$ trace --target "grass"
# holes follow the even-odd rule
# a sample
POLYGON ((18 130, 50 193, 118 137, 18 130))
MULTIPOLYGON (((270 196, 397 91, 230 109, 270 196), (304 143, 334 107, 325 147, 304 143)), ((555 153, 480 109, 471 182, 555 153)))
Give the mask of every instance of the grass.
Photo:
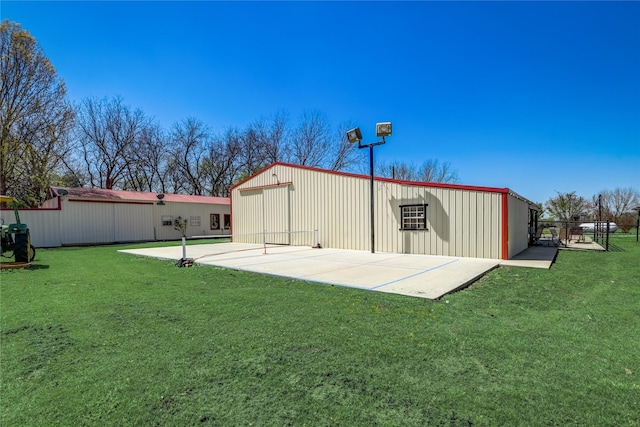
POLYGON ((123 246, 39 249, 32 269, 0 272, 1 405, 0 426, 96 425, 105 426, 142 425, 258 425, 262 426, 399 425, 467 426, 524 425, 638 425, 640 410, 640 248, 632 235, 617 235, 612 239, 622 252, 596 253, 561 251, 552 269, 499 268, 469 288, 436 301, 331 286, 203 266, 179 269, 171 262, 117 253, 123 246))

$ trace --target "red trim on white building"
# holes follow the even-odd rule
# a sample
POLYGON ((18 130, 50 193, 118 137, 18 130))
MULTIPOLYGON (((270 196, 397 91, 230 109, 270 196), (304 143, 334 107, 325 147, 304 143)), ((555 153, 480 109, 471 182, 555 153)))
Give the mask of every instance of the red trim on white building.
MULTIPOLYGON (((426 182, 399 180, 388 178, 378 177, 374 177, 374 180, 380 182, 386 182, 412 186, 440 188, 465 190, 496 193, 507 194, 511 191, 507 188, 501 188, 481 186, 475 186, 455 184, 445 183, 426 182)), ((324 173, 370 180, 370 177, 366 175, 323 169, 319 168, 281 162, 275 162, 265 167, 254 174, 246 178, 240 182, 230 187, 230 192, 256 176, 259 175, 272 168, 279 165, 293 168, 302 169, 324 173)))

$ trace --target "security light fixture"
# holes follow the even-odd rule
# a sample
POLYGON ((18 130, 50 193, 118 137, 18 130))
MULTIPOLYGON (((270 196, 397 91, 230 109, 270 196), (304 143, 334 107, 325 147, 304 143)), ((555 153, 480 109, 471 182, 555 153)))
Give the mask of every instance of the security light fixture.
POLYGON ((155 196, 160 200, 161 200, 166 196, 162 193, 158 194, 155 196))
POLYGON ((347 132, 348 143, 353 143, 358 142, 362 140, 362 135, 360 130, 361 129, 357 127, 348 131, 347 132))
POLYGON ((378 137, 382 137, 391 136, 392 134, 392 123, 390 122, 380 122, 376 124, 376 134, 378 137))
POLYGON ((68 191, 65 189, 59 188, 61 189, 57 189, 59 190, 57 191, 60 196, 68 195, 68 191))
POLYGON ((362 134, 359 127, 347 131, 347 138, 350 143, 358 142, 358 149, 369 148, 370 174, 370 220, 371 230, 370 234, 371 238, 371 252, 375 253, 375 238, 374 205, 374 156, 373 147, 387 143, 384 138, 392 135, 392 127, 391 122, 380 122, 376 124, 376 133, 378 137, 381 137, 381 141, 367 144, 361 144, 362 134))

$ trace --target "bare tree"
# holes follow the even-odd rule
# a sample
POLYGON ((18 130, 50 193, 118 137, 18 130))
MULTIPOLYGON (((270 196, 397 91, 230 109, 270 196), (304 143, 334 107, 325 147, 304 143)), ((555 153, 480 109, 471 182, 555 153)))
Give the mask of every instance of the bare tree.
MULTIPOLYGON (((241 140, 241 144, 238 159, 238 164, 242 174, 246 174, 248 176, 256 172, 269 163, 269 162, 265 156, 266 141, 267 135, 262 133, 262 129, 254 127, 250 124, 239 137, 241 140)), ((240 133, 236 130, 238 134, 240 133)))
POLYGON ((172 183, 172 190, 175 192, 184 192, 195 195, 203 195, 206 193, 202 178, 203 164, 205 162, 210 143, 210 139, 209 132, 205 124, 196 118, 190 117, 174 124, 171 134, 171 158, 168 166, 171 171, 169 179, 172 183))
POLYGON ((237 160, 241 156, 243 142, 241 134, 235 129, 229 129, 222 137, 218 137, 209 147, 207 155, 203 161, 201 169, 203 181, 205 182, 207 194, 212 196, 225 197, 229 197, 229 188, 234 182, 240 172, 241 166, 237 160))
POLYGON ((289 147, 287 145, 288 131, 287 127, 288 123, 287 113, 283 111, 280 111, 269 117, 262 117, 249 125, 246 131, 247 135, 253 138, 253 143, 260 154, 259 155, 262 159, 262 163, 269 164, 280 161, 282 161, 286 158, 289 147))
POLYGON ((78 111, 78 121, 76 129, 76 136, 82 148, 83 163, 91 186, 105 189, 124 188, 132 183, 126 181, 127 175, 130 170, 135 169, 135 156, 138 140, 148 121, 142 111, 138 109, 134 110, 123 104, 122 98, 116 96, 110 100, 105 99, 88 98, 82 101, 78 111))
POLYGON ((550 199, 546 202, 546 206, 549 212, 553 215, 556 220, 565 221, 573 220, 574 217, 583 215, 586 211, 587 200, 582 197, 575 194, 575 192, 565 193, 559 193, 555 198, 550 199))
POLYGON ((132 161, 127 164, 125 182, 122 188, 140 191, 155 191, 166 192, 165 184, 169 159, 168 146, 164 133, 158 125, 150 123, 141 127, 138 137, 135 141, 132 151, 132 161))
POLYGON ((449 162, 441 163, 437 160, 430 159, 425 161, 419 168, 415 163, 409 163, 397 161, 386 163, 381 163, 379 167, 381 176, 402 180, 444 183, 454 183, 458 181, 458 175, 449 162))
POLYGON ((391 162, 382 162, 378 165, 379 175, 385 177, 399 180, 412 181, 417 181, 417 169, 415 165, 416 164, 397 161, 391 162))
POLYGON ((38 205, 43 200, 54 173, 60 168, 62 159, 68 150, 68 134, 73 124, 74 114, 73 109, 66 100, 66 87, 34 38, 18 24, 5 19, 0 26, 0 193, 13 195, 29 205, 38 205))
POLYGON ((640 193, 635 189, 630 187, 624 188, 618 187, 612 191, 606 190, 601 192, 603 209, 607 216, 614 221, 619 221, 623 214, 632 212, 638 204, 640 197, 640 193))
POLYGON ((310 110, 303 113, 300 123, 293 133, 290 143, 291 150, 290 155, 290 162, 305 166, 320 167, 325 163, 331 143, 330 134, 330 128, 326 116, 322 113, 316 110, 310 110))
POLYGON ((356 126, 349 122, 343 122, 337 126, 334 140, 327 156, 327 168, 333 170, 342 170, 340 171, 351 170, 357 166, 365 163, 366 154, 366 150, 359 150, 357 144, 349 143, 346 132, 356 126))
POLYGON ((458 181, 458 175, 449 162, 445 162, 441 163, 437 160, 433 159, 429 159, 422 164, 418 170, 418 180, 426 182, 447 183, 454 183, 458 181))

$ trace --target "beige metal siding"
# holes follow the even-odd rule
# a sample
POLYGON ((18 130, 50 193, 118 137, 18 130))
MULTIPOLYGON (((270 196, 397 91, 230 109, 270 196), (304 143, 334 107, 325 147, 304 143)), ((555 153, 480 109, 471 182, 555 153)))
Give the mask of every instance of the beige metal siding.
MULTIPOLYGON (((224 214, 230 214, 230 205, 214 204, 166 202, 164 206, 156 203, 125 203, 97 202, 75 199, 61 198, 61 209, 29 209, 20 211, 21 222, 27 224, 30 230, 32 244, 36 247, 55 247, 63 245, 75 245, 135 241, 172 240, 180 238, 180 233, 169 226, 162 226, 162 216, 166 215, 174 219, 180 215, 189 221, 187 232, 188 237, 228 234, 230 230, 225 230, 222 226, 217 230, 210 230, 210 214, 219 213, 221 226, 224 222, 224 214)), ((16 222, 13 211, 2 209, 0 215, 7 224, 16 222)))
POLYGON ((290 235, 289 208, 289 187, 286 185, 276 187, 266 188, 262 191, 265 239, 266 244, 290 244, 290 235), (269 209, 265 209, 268 205, 269 209))
MULTIPOLYGON (((42 247, 57 247, 61 245, 60 226, 60 210, 40 209, 30 209, 28 210, 20 210, 19 212, 21 223, 26 224, 29 229, 31 241, 32 245, 37 248, 42 247)), ((1 210, 0 215, 4 224, 8 224, 15 223, 15 216, 13 210, 1 210)))
POLYGON ((509 195, 508 198, 508 211, 509 233, 509 252, 508 257, 511 258, 524 250, 528 248, 528 235, 529 213, 529 203, 509 195))
POLYGON ((153 204, 112 203, 76 201, 64 201, 60 217, 61 245, 95 244, 121 242, 153 240, 153 225, 150 220, 153 204))
POLYGON ((383 189, 377 192, 376 213, 379 217, 376 221, 376 235, 381 237, 376 239, 376 250, 405 253, 494 258, 499 258, 500 244, 500 194, 476 191, 403 185, 394 183, 379 182, 378 187, 383 189), (401 230, 401 214, 400 205, 427 204, 426 211, 427 230, 401 230))
POLYGON ((256 243, 263 243, 263 235, 261 234, 264 230, 263 201, 262 189, 257 190, 250 190, 242 193, 242 197, 235 200, 236 206, 233 206, 234 212, 243 212, 243 219, 240 221, 233 213, 232 220, 232 229, 233 239, 235 242, 256 243))
POLYGON ((94 243, 109 243, 114 241, 114 216, 113 205, 106 203, 89 203, 69 201, 63 204, 64 213, 61 217, 60 228, 61 226, 61 245, 93 244, 94 243))
POLYGON ((165 205, 160 205, 154 204, 152 215, 147 216, 148 220, 152 218, 153 230, 153 235, 156 240, 173 240, 181 238, 180 232, 174 229, 172 225, 163 225, 162 218, 166 217, 172 221, 179 217, 187 219, 187 237, 200 236, 227 235, 229 230, 223 230, 224 220, 224 214, 230 214, 230 207, 227 205, 222 205, 191 203, 165 202, 165 205), (219 214, 220 226, 219 230, 211 230, 210 223, 210 214, 219 214), (199 221, 200 225, 191 224, 195 221, 199 221))
MULTIPOLYGON (((501 194, 482 191, 416 186, 384 181, 375 181, 374 186, 375 197, 376 251, 490 258, 500 258, 501 240, 501 194), (426 213, 428 230, 401 230, 400 205, 428 204, 426 213)), ((369 179, 277 164, 233 189, 231 197, 234 214, 234 241, 262 243, 250 234, 259 232, 264 215, 279 215, 280 224, 273 222, 273 226, 286 230, 286 213, 277 214, 285 204, 277 196, 266 201, 261 198, 264 192, 279 188, 287 188, 289 199, 288 223, 290 231, 306 231, 317 230, 319 243, 326 247, 363 250, 370 250, 369 179)), ((309 244, 305 239, 292 239, 291 244, 309 244)))
POLYGON ((153 223, 149 220, 152 216, 153 204, 113 204, 114 215, 114 242, 145 241, 149 241, 154 239, 153 227, 153 223))
POLYGON ((266 172, 253 178, 234 190, 232 196, 233 211, 239 215, 233 222, 234 241, 262 243, 262 232, 292 231, 288 243, 280 239, 274 243, 307 244, 319 243, 329 247, 343 247, 349 249, 360 249, 368 236, 368 219, 359 215, 363 208, 357 203, 353 203, 353 199, 360 199, 367 189, 367 181, 363 186, 362 180, 346 180, 341 176, 303 169, 285 167, 278 165, 266 172))

